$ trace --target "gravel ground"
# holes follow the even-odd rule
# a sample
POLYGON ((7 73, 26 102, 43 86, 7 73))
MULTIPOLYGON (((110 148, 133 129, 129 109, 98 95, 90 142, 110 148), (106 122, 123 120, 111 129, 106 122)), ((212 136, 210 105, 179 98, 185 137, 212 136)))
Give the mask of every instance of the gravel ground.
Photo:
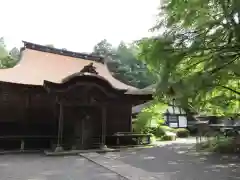
MULTIPOLYGON (((120 152, 114 152, 97 155, 101 163, 106 164, 116 170, 121 170, 127 176, 130 174, 142 174, 147 176, 162 177, 164 177, 160 179, 169 180, 240 180, 240 159, 238 156, 228 155, 220 155, 202 154, 196 153, 193 148, 193 144, 182 141, 183 142, 166 143, 154 148, 136 149, 123 150, 120 152)), ((43 155, 35 154, 29 154, 27 155, 20 154, 16 155, 0 155, 0 180, 109 180, 117 180, 122 178, 117 174, 107 169, 80 156, 52 157, 47 157, 43 155)))
POLYGON ((179 143, 172 143, 174 144, 169 144, 158 147, 142 149, 137 151, 131 150, 123 151, 119 153, 111 153, 111 156, 118 160, 121 160, 122 162, 138 168, 144 169, 145 171, 159 173, 171 174, 171 180, 231 180, 240 179, 240 161, 239 157, 235 156, 203 154, 196 153, 193 149, 191 144, 179 143))
POLYGON ((74 156, 62 157, 47 157, 43 155, 39 155, 35 154, 29 155, 17 154, 19 155, 0 155, 0 180, 117 180, 122 179, 118 175, 103 168, 81 157, 74 156))

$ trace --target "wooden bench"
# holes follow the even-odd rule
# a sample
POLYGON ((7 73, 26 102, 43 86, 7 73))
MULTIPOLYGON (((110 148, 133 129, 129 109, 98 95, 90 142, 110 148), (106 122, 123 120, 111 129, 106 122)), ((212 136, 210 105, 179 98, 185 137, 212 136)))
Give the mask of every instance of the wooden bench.
MULTIPOLYGON (((46 143, 50 145, 48 146, 51 147, 51 144, 54 139, 56 139, 56 136, 45 136, 38 135, 34 136, 0 136, 0 144, 2 140, 5 143, 14 142, 15 145, 13 145, 14 147, 14 149, 19 149, 20 151, 24 151, 28 145, 32 143, 32 142, 36 142, 37 145, 37 142, 41 141, 46 143)), ((41 149, 39 148, 41 147, 37 148, 35 149, 41 149)), ((7 147, 3 147, 3 149, 5 148, 7 147)))
POLYGON ((121 140, 125 141, 123 140, 125 139, 127 141, 132 141, 130 140, 134 139, 137 145, 144 144, 150 144, 150 142, 151 134, 145 134, 130 132, 118 132, 111 136, 116 138, 116 144, 119 145, 121 144, 121 140), (146 142, 143 141, 144 138, 146 138, 146 142))

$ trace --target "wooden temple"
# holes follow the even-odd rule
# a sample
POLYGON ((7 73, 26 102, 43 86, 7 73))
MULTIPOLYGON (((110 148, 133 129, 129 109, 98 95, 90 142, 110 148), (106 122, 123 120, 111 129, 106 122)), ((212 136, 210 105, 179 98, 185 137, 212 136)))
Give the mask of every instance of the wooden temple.
POLYGON ((144 103, 152 98, 152 94, 139 94, 136 88, 126 85, 114 78, 108 70, 103 57, 99 57, 35 44, 23 41, 24 46, 21 50, 21 58, 18 64, 12 68, 0 70, 0 149, 47 149, 52 148, 57 150, 68 149, 86 149, 113 143, 111 136, 118 132, 131 132, 132 128, 131 111, 133 106, 144 103))

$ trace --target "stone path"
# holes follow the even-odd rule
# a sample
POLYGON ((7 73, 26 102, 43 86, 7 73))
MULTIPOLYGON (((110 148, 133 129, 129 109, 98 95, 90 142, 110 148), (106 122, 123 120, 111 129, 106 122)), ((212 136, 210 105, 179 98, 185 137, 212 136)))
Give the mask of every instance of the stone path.
POLYGON ((121 180, 122 178, 118 175, 79 156, 59 157, 47 157, 43 155, 25 155, 20 154, 16 155, 0 155, 0 180, 121 180))
POLYGON ((114 172, 118 174, 123 178, 127 180, 156 180, 160 179, 163 180, 167 180, 170 178, 166 175, 168 174, 158 173, 151 173, 139 168, 137 168, 128 164, 126 164, 121 161, 117 160, 114 158, 114 154, 110 153, 105 154, 107 155, 102 155, 95 153, 85 153, 80 155, 108 169, 113 172, 114 172), (112 157, 110 156, 113 155, 112 157))
POLYGON ((88 158, 105 167, 120 174, 126 178, 132 180, 149 179, 156 180, 154 179, 165 180, 235 180, 240 179, 240 159, 236 156, 216 155, 197 153, 193 148, 191 143, 167 143, 158 147, 152 148, 138 149, 134 149, 111 153, 101 154, 82 154, 87 158, 88 158))
POLYGON ((119 152, 112 152, 104 154, 91 153, 81 154, 87 158, 79 156, 67 156, 47 157, 43 155, 34 154, 22 155, 24 154, 10 155, 4 155, 0 156, 0 180, 83 180, 155 180, 235 180, 240 179, 240 161, 239 157, 235 156, 200 154, 194 151, 191 144, 183 143, 163 144, 159 147, 142 149, 135 149, 123 150, 119 152))
POLYGON ((119 153, 111 153, 114 158, 121 161, 126 164, 142 169, 148 172, 168 174, 171 180, 233 180, 240 179, 240 160, 238 157, 234 156, 202 154, 197 153, 193 150, 191 145, 187 144, 170 144, 165 146, 139 150, 141 151, 123 151, 119 153))

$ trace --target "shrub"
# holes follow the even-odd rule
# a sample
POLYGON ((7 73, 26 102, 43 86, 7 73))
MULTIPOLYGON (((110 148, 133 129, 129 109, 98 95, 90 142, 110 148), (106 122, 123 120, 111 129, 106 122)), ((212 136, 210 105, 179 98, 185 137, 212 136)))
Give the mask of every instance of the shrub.
POLYGON ((235 153, 236 151, 234 144, 234 142, 233 138, 227 137, 218 137, 220 138, 215 138, 206 142, 202 143, 200 147, 201 150, 206 150, 211 152, 226 153, 235 153))
POLYGON ((165 135, 165 131, 161 128, 158 127, 156 130, 156 133, 154 135, 157 137, 161 137, 165 135))
POLYGON ((183 138, 188 137, 190 133, 187 129, 183 128, 178 128, 180 129, 176 129, 176 133, 177 137, 183 138))
POLYGON ((171 141, 176 140, 176 136, 171 134, 172 135, 168 135, 166 134, 162 136, 161 139, 163 141, 171 141))
POLYGON ((144 129, 147 127, 154 127, 158 125, 159 124, 163 124, 165 121, 163 117, 163 114, 166 110, 168 106, 165 104, 160 103, 157 101, 152 101, 148 106, 141 110, 141 111, 136 117, 133 124, 133 128, 135 132, 146 132, 154 130, 155 129, 144 129))
POLYGON ((232 138, 222 137, 224 138, 220 138, 215 141, 215 145, 213 147, 213 151, 221 153, 233 153, 234 151, 233 139, 232 138))
POLYGON ((166 135, 166 132, 175 132, 175 129, 172 128, 168 126, 159 126, 156 130, 155 136, 160 137, 166 135))
POLYGON ((148 134, 152 134, 155 135, 157 130, 156 127, 145 127, 142 131, 142 133, 148 134))

